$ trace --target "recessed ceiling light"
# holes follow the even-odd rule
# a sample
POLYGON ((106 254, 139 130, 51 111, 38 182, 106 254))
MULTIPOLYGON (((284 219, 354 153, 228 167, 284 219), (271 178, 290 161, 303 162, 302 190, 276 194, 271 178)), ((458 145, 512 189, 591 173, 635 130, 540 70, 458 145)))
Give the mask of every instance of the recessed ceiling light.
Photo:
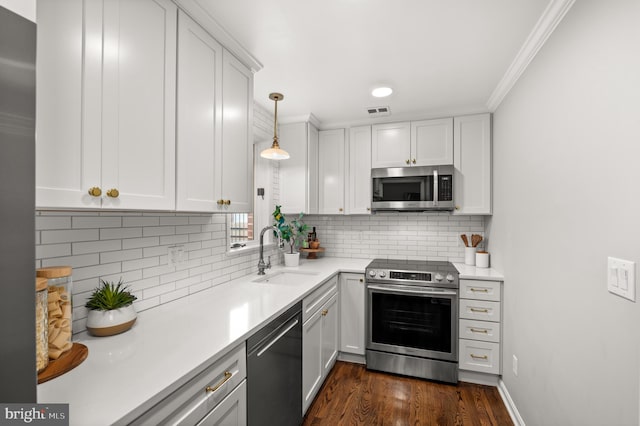
POLYGON ((371 93, 373 95, 372 96, 380 98, 382 97, 386 97, 392 94, 393 90, 391 88, 387 87, 380 87, 373 89, 371 93))

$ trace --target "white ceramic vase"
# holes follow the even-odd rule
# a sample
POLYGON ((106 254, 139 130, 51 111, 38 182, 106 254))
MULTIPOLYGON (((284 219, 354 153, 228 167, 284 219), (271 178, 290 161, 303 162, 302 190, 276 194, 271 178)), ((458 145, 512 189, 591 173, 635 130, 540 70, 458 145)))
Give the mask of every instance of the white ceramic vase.
POLYGON ((294 253, 284 253, 285 266, 288 267, 295 267, 299 266, 299 261, 300 255, 299 251, 294 253))
POLYGON ((109 336, 121 333, 130 329, 138 318, 133 304, 132 304, 119 309, 106 311, 94 310, 89 310, 88 314, 86 327, 89 333, 95 336, 109 336))

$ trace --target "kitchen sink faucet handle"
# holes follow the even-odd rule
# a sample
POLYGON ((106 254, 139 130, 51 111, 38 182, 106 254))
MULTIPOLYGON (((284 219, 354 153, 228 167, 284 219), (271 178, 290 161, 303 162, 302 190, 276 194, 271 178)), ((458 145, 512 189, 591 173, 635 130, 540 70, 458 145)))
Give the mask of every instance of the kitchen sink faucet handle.
POLYGON ((268 256, 268 261, 266 267, 268 269, 272 268, 271 267, 271 263, 270 258, 272 256, 268 256))

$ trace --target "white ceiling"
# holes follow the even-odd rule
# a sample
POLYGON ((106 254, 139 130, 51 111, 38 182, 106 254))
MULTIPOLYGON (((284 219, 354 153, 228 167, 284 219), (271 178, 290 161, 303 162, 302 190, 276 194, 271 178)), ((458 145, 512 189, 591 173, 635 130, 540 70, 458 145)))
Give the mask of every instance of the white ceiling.
POLYGON ((235 0, 198 0, 202 7, 265 67, 255 74, 255 100, 271 111, 274 103, 267 98, 270 92, 278 91, 284 94, 284 100, 279 105, 279 117, 295 116, 312 113, 321 121, 323 127, 369 122, 366 106, 389 106, 393 115, 383 120, 418 118, 487 111, 488 100, 547 6, 549 0, 235 0), (391 86, 395 91, 389 98, 374 99, 370 93, 372 88, 382 84, 391 86))

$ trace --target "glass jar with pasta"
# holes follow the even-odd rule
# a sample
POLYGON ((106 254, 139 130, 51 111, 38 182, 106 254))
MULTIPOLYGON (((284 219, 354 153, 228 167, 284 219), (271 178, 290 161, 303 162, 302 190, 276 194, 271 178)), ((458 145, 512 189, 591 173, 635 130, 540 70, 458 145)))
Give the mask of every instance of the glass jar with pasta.
POLYGON ((49 362, 48 349, 48 315, 47 278, 36 277, 36 295, 35 314, 36 336, 36 369, 38 373, 42 371, 47 367, 49 362))
POLYGON ((72 345, 72 333, 73 316, 72 293, 72 268, 69 266, 56 266, 37 269, 37 277, 42 277, 47 279, 48 289, 48 357, 52 360, 58 359, 62 354, 71 349, 72 345))

